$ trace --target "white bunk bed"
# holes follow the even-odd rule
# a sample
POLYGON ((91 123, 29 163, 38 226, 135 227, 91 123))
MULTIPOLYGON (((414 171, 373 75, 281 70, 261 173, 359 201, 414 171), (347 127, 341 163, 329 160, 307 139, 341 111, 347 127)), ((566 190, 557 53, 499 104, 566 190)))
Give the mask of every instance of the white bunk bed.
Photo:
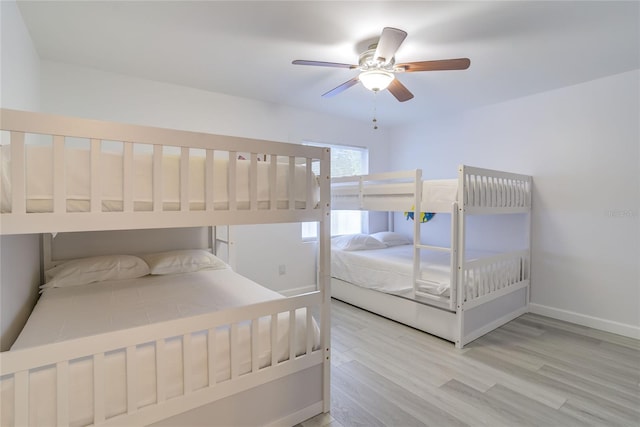
MULTIPOLYGON (((44 270, 61 263, 50 248, 53 235, 81 235, 85 232, 114 233, 196 228, 244 224, 318 222, 319 231, 317 291, 285 298, 225 268, 165 276, 145 276, 141 278, 93 283, 87 287, 45 289, 34 315, 11 350, 0 353, 0 383, 2 394, 2 425, 184 425, 193 424, 222 425, 236 422, 258 425, 293 425, 329 409, 330 294, 329 259, 329 150, 299 145, 113 123, 4 109, 0 113, 3 134, 0 229, 2 235, 42 233, 44 270), (99 317, 115 319, 107 302, 101 303, 100 294, 122 299, 132 294, 149 296, 144 304, 170 301, 184 313, 175 317, 166 312, 155 320, 132 311, 122 315, 134 320, 119 327, 95 319, 99 317), (63 305, 66 325, 76 325, 62 333, 49 319, 63 305), (237 293, 196 294, 195 287, 202 288, 207 282, 206 289, 232 287, 237 293), (320 162, 320 176, 312 174, 313 162, 320 162), (152 292, 164 286, 169 293, 160 297, 152 292), (77 139, 87 140, 86 148, 77 148, 77 139), (114 155, 113 142, 121 147, 114 155), (79 176, 74 169, 87 168, 79 176)), ((89 255, 84 248, 78 248, 81 257, 89 255)), ((213 238, 206 247, 217 246, 213 238)))
POLYGON ((335 251, 332 262, 332 296, 336 298, 451 341, 459 348, 486 333, 526 312, 529 304, 531 177, 523 175, 460 165, 457 179, 441 180, 422 180, 422 170, 417 170, 338 178, 332 179, 332 209, 367 210, 398 212, 414 211, 414 218, 419 218, 423 212, 451 214, 450 247, 422 244, 420 221, 414 221, 412 246, 383 248, 346 253, 335 251), (527 225, 522 228, 526 247, 495 253, 473 253, 467 250, 467 224, 469 215, 489 215, 524 214, 527 225), (366 272, 372 269, 376 270, 372 275, 366 272), (357 269, 350 274, 348 268, 357 269))

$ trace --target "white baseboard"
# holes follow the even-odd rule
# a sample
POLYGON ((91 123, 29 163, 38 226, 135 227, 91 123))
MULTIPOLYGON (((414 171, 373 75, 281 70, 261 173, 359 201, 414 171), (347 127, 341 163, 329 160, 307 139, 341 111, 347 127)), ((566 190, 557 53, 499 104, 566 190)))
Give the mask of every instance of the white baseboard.
POLYGON ((316 285, 308 285, 310 286, 306 286, 278 291, 282 295, 287 297, 294 296, 306 293, 316 291, 317 289, 316 285))
POLYGON ((529 312, 565 321, 624 336, 636 339, 640 339, 640 326, 636 326, 590 316, 578 313, 538 304, 529 303, 529 312))

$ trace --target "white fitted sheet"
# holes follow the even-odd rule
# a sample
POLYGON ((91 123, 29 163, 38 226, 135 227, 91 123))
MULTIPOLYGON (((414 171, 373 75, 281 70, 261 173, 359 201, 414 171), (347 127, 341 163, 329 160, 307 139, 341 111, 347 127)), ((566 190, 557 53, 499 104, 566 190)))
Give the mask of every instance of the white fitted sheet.
MULTIPOLYGON (((282 298, 280 294, 263 287, 229 269, 224 269, 165 276, 146 276, 139 279, 102 282, 83 286, 45 290, 12 348, 14 350, 158 322, 181 318, 234 307, 282 298)), ((93 421, 93 375, 92 362, 86 358, 69 363, 70 417, 73 425, 85 425, 93 421)), ((54 368, 43 368, 30 374, 30 418, 36 425, 54 425, 56 417, 55 396, 56 376, 54 368)), ((108 418, 126 411, 125 351, 122 350, 105 354, 106 413, 108 418)), ((155 371, 155 347, 152 343, 137 346, 137 384, 140 407, 155 402, 156 396, 155 371)), ((183 385, 181 339, 176 338, 165 341, 165 349, 167 398, 181 394, 183 385)), ((192 335, 192 377, 194 389, 207 386, 208 376, 206 355, 207 339, 206 332, 192 335)), ((216 378, 218 382, 230 378, 229 340, 229 328, 218 328, 216 332, 216 378)), ((251 371, 250 327, 248 323, 238 327, 240 364, 239 374, 251 371)), ((259 364, 262 368, 271 362, 270 318, 260 319, 259 334, 259 364)), ((289 352, 288 346, 289 314, 285 313, 278 315, 278 360, 287 360, 289 352)), ((9 380, 1 382, 2 415, 1 425, 9 425, 13 411, 13 382, 9 380)), ((296 310, 296 354, 304 354, 306 343, 306 309, 296 310)), ((314 320, 314 349, 319 347, 319 330, 314 320)))
MULTIPOLYGON (((51 212, 53 207, 53 167, 51 146, 25 145, 26 155, 26 212, 51 212)), ((67 212, 86 212, 90 210, 90 150, 67 147, 65 151, 65 183, 67 212)), ((103 211, 121 211, 123 207, 123 155, 104 150, 100 155, 100 179, 103 211)), ((153 191, 152 168, 152 155, 147 153, 134 153, 134 187, 133 191, 134 211, 152 211, 153 191)), ((162 164, 163 210, 180 210, 180 155, 164 154, 162 164)), ((189 159, 189 200, 190 210, 203 210, 205 206, 205 157, 192 155, 189 159)), ((216 158, 214 162, 214 209, 228 209, 229 198, 228 183, 228 159, 216 158)), ((10 145, 0 146, 1 203, 0 212, 11 212, 10 145)), ((249 177, 250 161, 239 159, 236 163, 236 198, 238 209, 247 209, 249 205, 249 177)), ((270 162, 258 162, 257 198, 259 209, 269 208, 270 194, 268 174, 270 162)), ((276 203, 280 209, 288 207, 288 195, 289 163, 277 163, 276 203)), ((294 195, 296 208, 304 208, 307 200, 306 169, 305 165, 296 165, 294 195)), ((317 204, 319 197, 319 188, 314 178, 313 204, 317 204)))
MULTIPOLYGON (((413 271, 413 245, 401 245, 381 249, 354 251, 343 251, 332 247, 331 272, 333 277, 359 286, 392 294, 404 294, 413 289, 412 277, 413 271)), ((438 296, 448 297, 451 280, 450 253, 421 250, 421 271, 420 278, 428 283, 420 285, 420 290, 438 296)), ((467 253, 467 262, 487 254, 482 252, 467 253)))

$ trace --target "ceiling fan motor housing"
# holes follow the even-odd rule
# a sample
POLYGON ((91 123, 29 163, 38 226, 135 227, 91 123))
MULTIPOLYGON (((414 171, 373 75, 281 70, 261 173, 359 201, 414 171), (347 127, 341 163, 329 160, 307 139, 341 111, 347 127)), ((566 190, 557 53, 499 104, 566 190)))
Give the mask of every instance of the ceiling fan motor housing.
POLYGON ((375 69, 379 69, 391 72, 395 71, 394 69, 395 61, 394 57, 387 61, 386 63, 381 60, 374 58, 376 50, 376 44, 372 44, 374 45, 369 46, 369 49, 362 53, 359 57, 359 70, 366 71, 375 69))

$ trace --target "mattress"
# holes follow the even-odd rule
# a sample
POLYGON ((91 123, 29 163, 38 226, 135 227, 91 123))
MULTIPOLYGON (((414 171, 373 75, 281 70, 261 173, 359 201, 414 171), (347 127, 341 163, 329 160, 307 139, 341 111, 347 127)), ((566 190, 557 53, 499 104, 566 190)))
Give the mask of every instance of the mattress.
MULTIPOLYGON (((392 294, 405 295, 413 290, 412 276, 413 272, 413 245, 401 245, 380 249, 353 251, 344 251, 332 247, 331 266, 331 272, 333 277, 359 286, 392 294)), ((420 279, 424 281, 420 286, 421 291, 437 296, 448 297, 451 283, 450 262, 450 253, 421 250, 421 266, 420 279)), ((483 252, 469 252, 467 256, 467 262, 488 254, 483 252)))
MULTIPOLYGON (((282 298, 280 294, 263 287, 229 269, 225 269, 166 276, 147 276, 138 279, 101 282, 83 286, 47 289, 43 293, 11 350, 15 350, 132 327, 196 315, 214 311, 282 298)), ((70 417, 73 425, 86 425, 93 421, 93 377, 92 360, 80 359, 69 363, 70 417)), ((30 418, 37 425, 50 425, 56 418, 55 399, 51 399, 56 387, 56 375, 54 369, 44 368, 30 374, 30 418)), ((126 412, 125 351, 121 350, 105 354, 106 415, 110 417, 126 412)), ((155 346, 151 343, 137 346, 137 384, 140 407, 153 403, 156 398, 155 369, 155 346)), ((183 380, 182 369, 182 343, 180 337, 166 340, 165 349, 167 398, 182 394, 183 380)), ((206 355, 207 341, 206 332, 192 334, 192 377, 194 389, 207 386, 208 376, 206 355)), ((216 329, 216 380, 220 382, 230 378, 229 331, 226 327, 216 329)), ((251 368, 250 327, 248 323, 238 327, 238 353, 240 357, 239 374, 249 372, 251 368)), ((270 317, 259 319, 259 366, 268 366, 271 361, 270 317)), ((289 314, 285 313, 278 315, 278 360, 287 360, 289 352, 288 346, 289 314)), ((306 352, 306 310, 300 308, 296 313, 296 355, 306 352)), ((12 381, 2 381, 2 425, 8 425, 12 412, 12 381)), ((313 322, 314 348, 319 347, 319 327, 313 322)))
MULTIPOLYGON (((406 211, 413 210, 415 183, 368 183, 363 187, 362 200, 365 210, 368 204, 375 207, 389 205, 387 210, 406 211)), ((450 212, 452 203, 457 200, 458 184, 458 179, 443 179, 441 180, 426 180, 422 182, 422 195, 421 212, 450 212)), ((350 204, 353 209, 357 209, 360 201, 359 188, 358 184, 350 183, 340 183, 332 185, 332 196, 333 202, 339 204, 342 209, 348 209, 350 204)))
MULTIPOLYGON (((26 145, 26 212, 53 212, 53 174, 52 151, 51 146, 26 145)), ((65 148, 65 171, 66 205, 68 212, 86 212, 90 210, 90 198, 91 178, 89 149, 65 148)), ((119 153, 103 151, 100 155, 100 180, 103 211, 123 211, 123 156, 119 153)), ((135 211, 151 211, 153 206, 153 174, 152 155, 148 153, 134 153, 133 198, 135 211)), ((164 153, 162 163, 163 210, 180 210, 180 156, 164 153)), ((205 156, 191 155, 189 159, 189 210, 205 210, 205 156)), ((214 209, 224 210, 229 208, 228 173, 228 159, 216 158, 214 162, 214 177, 213 181, 214 209)), ((0 146, 1 183, 0 188, 0 212, 11 212, 11 200, 10 145, 0 146)), ((238 209, 249 209, 249 178, 250 160, 237 160, 236 165, 236 200, 238 209)), ((288 208, 289 198, 289 163, 277 163, 276 202, 279 209, 288 208)), ((269 162, 258 162, 257 197, 258 209, 268 209, 270 200, 269 177, 269 162)), ((306 165, 296 165, 294 197, 296 208, 304 208, 307 200, 306 165)), ((319 199, 319 187, 315 185, 312 199, 315 206, 319 199)))

